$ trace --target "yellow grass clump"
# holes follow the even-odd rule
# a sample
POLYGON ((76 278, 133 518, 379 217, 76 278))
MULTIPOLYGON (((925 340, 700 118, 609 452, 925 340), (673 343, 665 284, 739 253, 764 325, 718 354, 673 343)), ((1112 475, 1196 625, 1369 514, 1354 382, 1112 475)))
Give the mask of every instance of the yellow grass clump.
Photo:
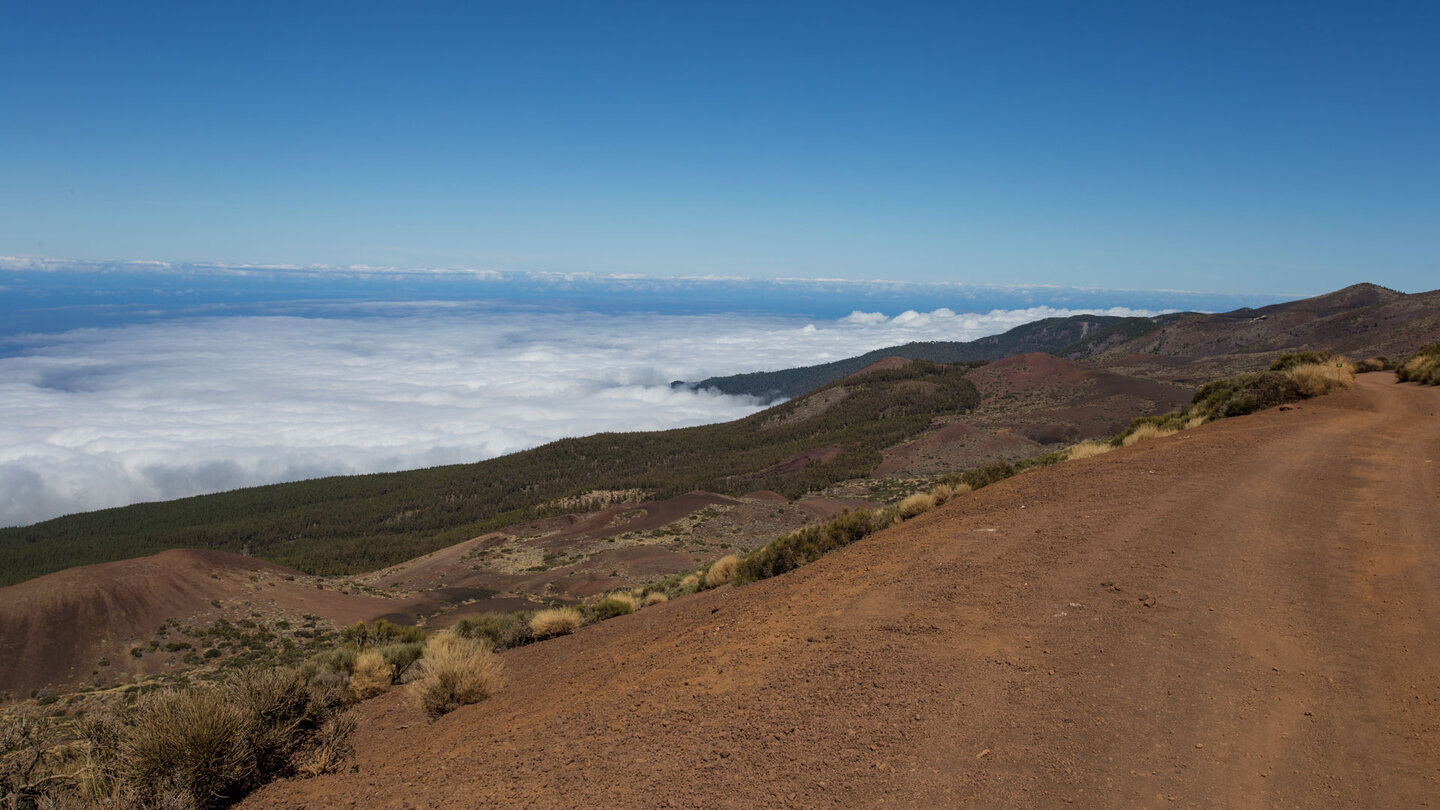
POLYGON ((606 595, 599 601, 611 601, 623 604, 629 606, 629 612, 633 612, 641 607, 641 602, 636 595, 629 591, 616 591, 606 595))
POLYGON ((736 555, 728 555, 716 561, 705 574, 705 584, 707 588, 714 588, 729 583, 735 579, 741 559, 736 555))
POLYGON ((351 698, 357 701, 363 701, 383 693, 389 689, 392 683, 392 667, 379 652, 372 650, 364 650, 357 655, 354 668, 347 689, 351 698))
POLYGON ((644 599, 645 606, 647 606, 664 603, 668 601, 668 597, 664 592, 654 591, 647 594, 644 599))
POLYGON ((530 627, 532 634, 539 638, 545 638, 572 633, 581 625, 583 620, 580 611, 571 607, 563 607, 541 610, 536 612, 530 621, 530 627))
POLYGON ((468 639, 446 632, 433 637, 427 645, 424 658, 419 662, 419 674, 413 692, 416 701, 429 717, 435 719, 461 706, 480 702, 493 694, 503 686, 503 665, 499 657, 491 651, 487 643, 473 639, 468 639))
POLYGON ((1110 442, 1099 440, 1087 440, 1069 448, 1067 460, 1076 460, 1095 456, 1110 452, 1114 447, 1110 442))
POLYGON ((691 588, 698 587, 701 583, 700 575, 692 573, 693 574, 688 574, 681 580, 680 585, 683 588, 691 588))
POLYGON ((1184 425, 1183 429, 1188 430, 1199 426, 1207 422, 1206 417, 1197 415, 1189 419, 1184 425))
POLYGON ((1347 389, 1353 386, 1355 373, 1354 368, 1349 362, 1344 360, 1327 363, 1306 363, 1291 368, 1287 373, 1291 380, 1295 382, 1302 395, 1308 397, 1319 396, 1333 391, 1347 389))
POLYGON ((1139 442, 1170 435, 1179 432, 1173 429, 1160 428, 1153 424, 1147 423, 1140 426, 1123 440, 1123 446, 1130 446, 1139 442))
POLYGON ((935 500, 936 505, 942 505, 953 498, 971 491, 970 485, 965 483, 955 484, 940 483, 930 489, 929 493, 935 500))
POLYGON ((925 512, 937 506, 937 499, 929 493, 917 493, 904 498, 898 505, 899 514, 902 519, 909 519, 925 512))

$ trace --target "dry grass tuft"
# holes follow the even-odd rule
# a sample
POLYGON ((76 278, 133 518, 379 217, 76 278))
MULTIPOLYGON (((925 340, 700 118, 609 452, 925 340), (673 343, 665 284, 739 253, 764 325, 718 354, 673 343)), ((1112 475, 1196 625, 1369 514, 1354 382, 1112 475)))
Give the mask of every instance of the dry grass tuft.
POLYGON ((583 620, 580 611, 571 607, 563 607, 542 610, 535 613, 530 622, 530 629, 533 635, 538 638, 545 638, 572 633, 579 628, 583 620))
POLYGON ((1074 460, 1092 457, 1109 452, 1115 448, 1110 442, 1098 440, 1087 440, 1068 448, 1068 460, 1074 460))
POLYGON ((664 603, 668 601, 668 597, 665 593, 657 591, 649 592, 645 597, 644 602, 646 606, 654 605, 664 603))
POLYGON ((441 633, 430 640, 426 647, 425 656, 419 664, 420 674, 415 684, 413 693, 419 705, 432 720, 463 706, 479 702, 494 694, 503 686, 503 665, 500 659, 484 642, 465 638, 449 633, 441 633))
POLYGON ((633 612, 641 607, 641 601, 636 594, 631 591, 619 591, 605 595, 605 599, 613 600, 628 605, 630 612, 633 612))
POLYGON ((705 574, 705 584, 707 588, 713 588, 730 583, 735 579, 741 561, 738 555, 728 555, 716 561, 705 574))
POLYGON ((1355 372, 1353 367, 1346 360, 1328 363, 1309 363, 1295 366, 1286 373, 1296 385, 1303 396, 1312 397, 1323 395, 1334 391, 1347 389, 1353 387, 1355 372))
POLYGON ((917 493, 904 498, 898 505, 898 511, 901 519, 910 519, 934 508, 937 504, 937 500, 933 495, 926 493, 917 493))
POLYGON ((388 691, 393 679, 393 668, 379 651, 371 650, 364 650, 357 655, 354 667, 347 690, 351 698, 356 701, 363 701, 388 691))
POLYGON ((1156 425, 1147 423, 1139 426, 1123 440, 1123 446, 1130 446, 1139 442, 1171 435, 1178 432, 1177 430, 1158 427, 1156 425))
POLYGON ((937 505, 942 505, 953 498, 971 491, 971 487, 967 484, 962 483, 960 484, 940 483, 929 489, 929 494, 934 497, 937 505))

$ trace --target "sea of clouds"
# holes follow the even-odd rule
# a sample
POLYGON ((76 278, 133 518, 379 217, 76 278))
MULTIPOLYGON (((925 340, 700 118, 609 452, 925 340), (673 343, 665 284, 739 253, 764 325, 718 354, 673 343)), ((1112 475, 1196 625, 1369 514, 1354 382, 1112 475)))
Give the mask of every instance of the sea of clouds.
MULTIPOLYGON (((162 317, 153 321, 0 337, 0 525, 22 525, 73 512, 327 475, 398 470, 484 459, 566 437, 605 431, 657 430, 740 418, 760 408, 752 399, 670 388, 670 381, 821 363, 915 340, 970 340, 1040 318, 1073 314, 1075 310, 1045 306, 965 314, 949 310, 861 313, 826 320, 773 314, 592 312, 458 302, 388 302, 310 307, 302 314, 162 317)), ((1117 308, 1087 311, 1123 315, 1151 313, 1117 308)))

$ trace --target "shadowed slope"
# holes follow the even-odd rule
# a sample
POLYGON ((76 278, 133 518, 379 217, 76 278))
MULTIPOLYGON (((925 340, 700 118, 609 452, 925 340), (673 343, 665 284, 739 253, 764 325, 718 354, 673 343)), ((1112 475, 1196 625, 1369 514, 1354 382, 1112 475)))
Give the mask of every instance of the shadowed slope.
POLYGON ((1440 744, 1430 732, 1440 723, 1440 558, 1432 530, 1440 513, 1440 440, 1433 429, 1440 391, 1392 384, 1379 374, 1362 377, 1356 389, 1289 409, 1228 420, 1086 460, 1037 470, 981 490, 782 577, 670 602, 560 640, 505 653, 513 684, 494 698, 427 725, 398 692, 366 705, 356 773, 272 785, 243 803, 247 807, 344 806, 823 806, 1121 806, 1419 806, 1435 796, 1440 744))

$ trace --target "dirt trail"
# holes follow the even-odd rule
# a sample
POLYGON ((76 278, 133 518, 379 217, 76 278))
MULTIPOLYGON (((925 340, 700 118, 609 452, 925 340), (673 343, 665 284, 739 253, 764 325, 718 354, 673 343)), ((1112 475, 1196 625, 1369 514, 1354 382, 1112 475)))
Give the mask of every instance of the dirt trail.
POLYGON ((1019 807, 1425 807, 1440 803, 1440 389, 1394 385, 1390 375, 1371 374, 1353 390, 1285 410, 1225 421, 1099 457, 1035 471, 982 490, 783 577, 674 601, 564 639, 506 653, 511 684, 496 697, 430 724, 396 692, 366 704, 356 773, 272 784, 244 807, 1019 807))

